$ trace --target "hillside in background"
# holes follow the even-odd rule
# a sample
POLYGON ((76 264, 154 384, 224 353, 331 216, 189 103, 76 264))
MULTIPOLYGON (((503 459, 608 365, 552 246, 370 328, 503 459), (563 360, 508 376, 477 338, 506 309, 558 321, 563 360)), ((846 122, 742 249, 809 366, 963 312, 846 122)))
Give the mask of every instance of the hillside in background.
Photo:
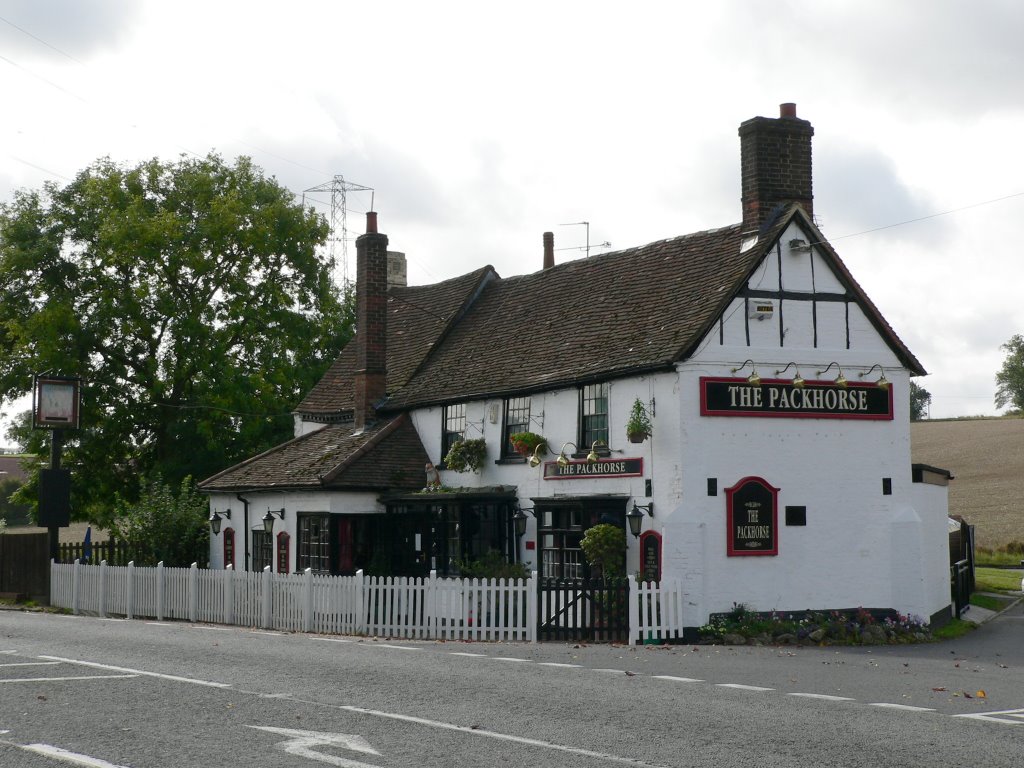
POLYGON ((915 422, 911 424, 912 462, 927 464, 949 470, 955 478, 950 484, 949 511, 951 515, 960 515, 975 527, 977 545, 998 547, 1013 541, 1024 541, 1024 419, 1005 418, 915 422))

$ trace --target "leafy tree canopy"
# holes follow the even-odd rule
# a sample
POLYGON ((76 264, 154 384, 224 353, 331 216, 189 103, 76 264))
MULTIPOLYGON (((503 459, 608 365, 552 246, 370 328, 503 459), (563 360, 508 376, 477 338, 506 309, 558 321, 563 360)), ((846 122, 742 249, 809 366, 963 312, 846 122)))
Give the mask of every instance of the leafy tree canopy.
POLYGON ((925 419, 928 415, 928 412, 932 397, 928 391, 913 381, 910 381, 910 417, 911 421, 917 421, 925 419))
POLYGON ((1007 355, 1000 370, 996 375, 997 390, 995 396, 995 405, 999 408, 1009 405, 1016 411, 1024 411, 1024 337, 1016 333, 1010 340, 1001 346, 1007 355))
MULTIPOLYGON (((41 191, 22 191, 0 209, 0 397, 13 399, 29 391, 32 373, 48 372, 84 378, 80 431, 68 434, 65 462, 75 471, 74 516, 102 523, 115 494, 130 501, 138 499, 139 477, 159 474, 174 486, 187 476, 202 478, 291 436, 291 410, 352 335, 352 302, 332 285, 330 265, 316 253, 329 231, 324 219, 296 203, 292 194, 242 156, 232 166, 213 154, 201 159, 153 160, 128 168, 102 158, 63 187, 48 182, 41 191)), ((41 450, 45 436, 28 431, 24 423, 13 436, 33 450, 41 450)))
POLYGON ((116 499, 113 523, 111 529, 112 536, 127 543, 137 566, 153 566, 162 561, 167 567, 188 567, 193 561, 205 566, 209 556, 209 526, 207 521, 208 505, 207 498, 196 490, 191 478, 183 479, 177 493, 158 477, 146 483, 137 502, 130 503, 120 498, 116 499))

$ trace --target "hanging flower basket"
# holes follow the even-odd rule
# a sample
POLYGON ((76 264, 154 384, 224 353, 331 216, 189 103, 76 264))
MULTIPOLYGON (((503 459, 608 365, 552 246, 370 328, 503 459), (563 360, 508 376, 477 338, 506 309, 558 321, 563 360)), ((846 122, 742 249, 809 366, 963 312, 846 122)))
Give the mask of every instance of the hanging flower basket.
POLYGON ((528 457, 533 454, 540 445, 541 447, 539 455, 546 455, 547 451, 547 445, 546 440, 543 436, 530 432, 521 432, 509 435, 509 441, 516 452, 526 457, 528 457))
POLYGON ((476 473, 482 467, 486 454, 486 441, 482 438, 457 441, 453 444, 444 459, 445 468, 452 471, 463 472, 471 471, 476 473))
POLYGON ((641 443, 651 435, 652 431, 652 424, 646 408, 643 402, 638 398, 636 398, 632 407, 630 415, 626 426, 627 438, 632 443, 641 443))

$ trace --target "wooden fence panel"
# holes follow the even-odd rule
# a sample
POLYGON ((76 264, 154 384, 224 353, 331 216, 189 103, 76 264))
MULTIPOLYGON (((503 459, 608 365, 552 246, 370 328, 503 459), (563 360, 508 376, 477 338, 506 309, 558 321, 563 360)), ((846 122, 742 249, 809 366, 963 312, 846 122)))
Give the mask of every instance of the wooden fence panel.
POLYGON ((0 535, 0 592, 43 599, 50 594, 50 572, 49 539, 48 533, 36 534, 10 534, 0 535))

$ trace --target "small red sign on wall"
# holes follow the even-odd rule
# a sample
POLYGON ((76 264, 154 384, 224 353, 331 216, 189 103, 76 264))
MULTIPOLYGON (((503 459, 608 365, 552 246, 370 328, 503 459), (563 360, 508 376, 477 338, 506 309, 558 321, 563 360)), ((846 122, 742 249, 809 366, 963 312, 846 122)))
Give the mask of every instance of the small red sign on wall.
POLYGON ((234 529, 228 528, 223 531, 223 545, 224 567, 230 566, 235 567, 235 544, 234 529))
POLYGON ((280 532, 277 538, 277 571, 280 575, 289 573, 290 538, 286 532, 280 532))

